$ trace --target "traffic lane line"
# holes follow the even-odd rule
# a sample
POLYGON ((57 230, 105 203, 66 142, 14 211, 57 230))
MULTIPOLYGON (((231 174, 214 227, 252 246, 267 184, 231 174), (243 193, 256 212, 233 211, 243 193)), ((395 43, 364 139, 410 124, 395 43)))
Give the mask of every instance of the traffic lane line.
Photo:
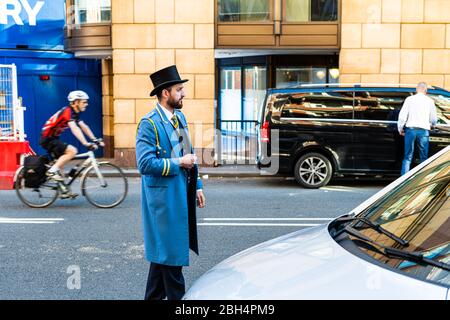
POLYGON ((255 226, 274 227, 312 227, 322 225, 320 224, 308 224, 288 223, 199 223, 196 225, 201 226, 251 226, 255 226))
POLYGON ((206 221, 330 221, 336 219, 334 218, 204 218, 201 220, 206 221))
POLYGON ((52 224, 63 221, 65 220, 62 218, 10 218, 0 217, 0 224, 52 224))
POLYGON ((199 226, 271 226, 269 227, 279 226, 286 227, 284 226, 301 227, 311 227, 318 226, 325 223, 335 219, 336 218, 204 218, 201 220, 205 222, 198 223, 199 226), (322 223, 297 223, 300 222, 313 222, 316 221, 322 223), (285 223, 288 221, 292 221, 293 222, 285 223))
POLYGON ((370 189, 379 189, 375 187, 356 187, 336 186, 325 186, 327 187, 322 187, 318 190, 329 191, 341 192, 360 193, 364 193, 368 191, 370 191, 370 189))

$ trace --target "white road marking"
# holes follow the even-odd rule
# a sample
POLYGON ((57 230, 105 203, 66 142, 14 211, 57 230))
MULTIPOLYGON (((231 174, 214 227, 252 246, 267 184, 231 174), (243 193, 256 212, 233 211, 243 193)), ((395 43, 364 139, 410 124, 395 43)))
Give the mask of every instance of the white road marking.
POLYGON ((199 226, 267 226, 274 227, 274 226, 278 227, 283 226, 283 227, 287 226, 292 227, 308 227, 317 226, 321 224, 307 224, 287 223, 198 223, 199 226))
POLYGON ((0 217, 0 224, 52 224, 65 220, 62 218, 8 218, 0 217))
POLYGON ((363 192, 363 191, 357 188, 351 187, 339 186, 341 187, 336 187, 330 186, 332 187, 321 187, 320 190, 327 191, 347 192, 354 193, 359 193, 363 192))
POLYGON ((336 219, 334 218, 205 218, 202 220, 207 221, 330 221, 336 219))
POLYGON ((311 227, 320 225, 322 223, 297 223, 300 222, 306 222, 310 221, 313 222, 315 221, 324 223, 332 220, 335 218, 204 218, 201 220, 209 222, 201 222, 197 224, 200 226, 256 226, 283 227, 287 226, 292 227, 311 227), (283 222, 293 221, 288 223, 283 223, 283 222))

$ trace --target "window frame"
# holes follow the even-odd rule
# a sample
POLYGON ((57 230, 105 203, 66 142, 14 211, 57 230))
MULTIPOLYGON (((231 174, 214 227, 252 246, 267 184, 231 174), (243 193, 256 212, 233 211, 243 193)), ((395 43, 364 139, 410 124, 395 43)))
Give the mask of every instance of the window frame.
POLYGON ((285 25, 320 25, 327 24, 334 25, 339 24, 340 27, 341 23, 341 15, 342 1, 338 0, 337 9, 338 10, 337 15, 337 19, 334 21, 311 21, 311 13, 310 11, 309 17, 309 21, 287 21, 286 18, 286 10, 287 6, 286 4, 286 0, 278 0, 281 1, 281 23, 285 25))
MULTIPOLYGON (((240 86, 241 94, 241 103, 240 107, 241 113, 241 120, 235 119, 239 121, 244 120, 245 86, 245 69, 248 67, 252 67, 257 66, 261 67, 266 68, 266 92, 269 87, 270 79, 269 74, 270 66, 266 56, 258 56, 256 57, 228 58, 223 59, 218 63, 216 67, 217 73, 217 88, 216 92, 217 98, 216 124, 215 128, 220 130, 222 117, 221 88, 222 74, 222 68, 239 68, 241 75, 241 88, 240 86)), ((260 121, 257 118, 256 121, 260 121)))
MULTIPOLYGON (((72 8, 74 9, 70 9, 67 13, 66 22, 66 26, 68 25, 67 21, 69 16, 73 15, 73 20, 69 25, 74 25, 87 26, 91 25, 112 24, 112 0, 109 0, 109 7, 101 7, 101 0, 92 0, 98 4, 98 17, 99 21, 95 21, 93 22, 89 21, 81 22, 80 19, 80 13, 79 0, 69 0, 64 3, 71 5, 65 9, 72 8), (109 20, 102 21, 102 14, 105 12, 109 12, 109 20), (110 10, 103 10, 108 9, 110 10)), ((87 17, 87 9, 86 12, 86 19, 87 17)))
POLYGON ((269 2, 269 16, 267 20, 255 21, 220 21, 219 16, 219 6, 218 1, 220 0, 216 0, 214 1, 215 5, 215 25, 265 25, 263 24, 273 25, 274 21, 274 1, 281 1, 279 0, 268 0, 269 2))

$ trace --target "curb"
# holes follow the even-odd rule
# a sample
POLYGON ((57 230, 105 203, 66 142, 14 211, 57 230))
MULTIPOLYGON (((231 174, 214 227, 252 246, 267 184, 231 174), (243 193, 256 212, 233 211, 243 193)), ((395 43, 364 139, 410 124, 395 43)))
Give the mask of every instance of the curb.
MULTIPOLYGON (((217 177, 222 177, 251 178, 262 177, 266 178, 271 176, 269 176, 261 175, 260 173, 256 172, 241 172, 243 173, 235 172, 217 172, 201 171, 199 172, 200 176, 217 177)), ((129 170, 123 169, 124 174, 125 173, 126 177, 134 178, 141 177, 141 174, 136 170, 129 170)), ((111 175, 112 177, 116 176, 118 175, 112 174, 111 175)))

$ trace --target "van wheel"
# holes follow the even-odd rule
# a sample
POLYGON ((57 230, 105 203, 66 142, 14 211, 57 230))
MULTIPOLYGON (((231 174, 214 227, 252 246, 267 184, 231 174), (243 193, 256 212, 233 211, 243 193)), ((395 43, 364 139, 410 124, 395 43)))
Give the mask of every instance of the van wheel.
POLYGON ((295 166, 294 173, 295 178, 298 183, 304 187, 309 188, 319 188, 328 184, 332 176, 333 169, 331 164, 328 158, 321 154, 317 153, 307 153, 300 158, 297 162, 295 166))

